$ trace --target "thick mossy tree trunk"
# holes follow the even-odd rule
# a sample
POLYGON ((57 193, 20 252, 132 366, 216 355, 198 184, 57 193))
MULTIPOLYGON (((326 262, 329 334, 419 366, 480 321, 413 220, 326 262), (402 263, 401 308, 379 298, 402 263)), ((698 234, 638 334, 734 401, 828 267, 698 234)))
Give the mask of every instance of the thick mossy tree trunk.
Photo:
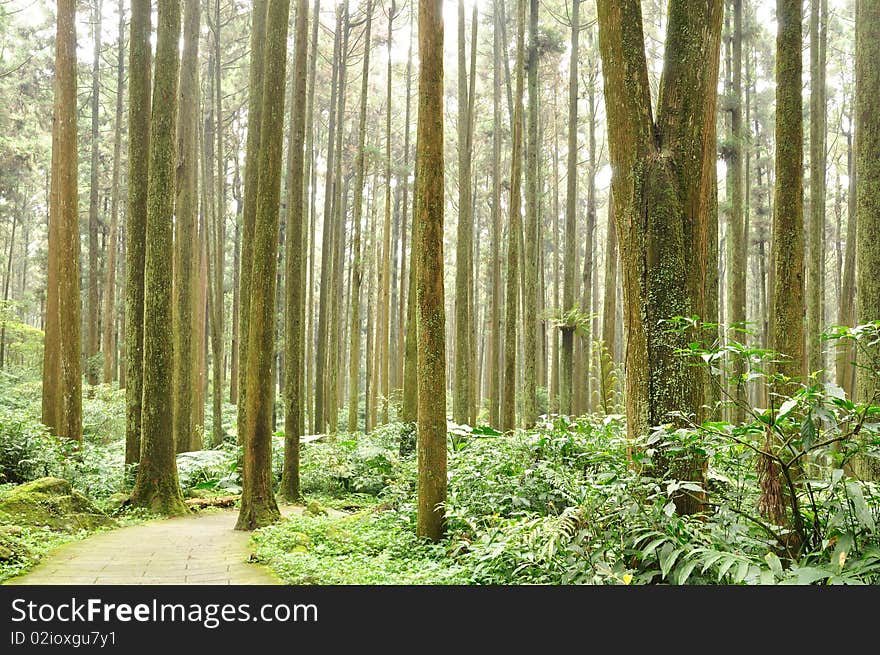
POLYGON ((242 474, 242 499, 236 530, 252 530, 276 521, 281 517, 274 497, 271 454, 273 429, 274 385, 272 361, 274 357, 274 320, 282 155, 284 96, 286 69, 286 45, 289 17, 289 0, 269 0, 264 43, 261 126, 261 140, 257 161, 258 170, 253 239, 247 348, 244 394, 246 422, 241 436, 244 447, 242 474))
POLYGON ((303 361, 303 315, 304 289, 301 284, 303 262, 301 249, 303 225, 307 217, 303 201, 304 187, 304 155, 306 96, 305 90, 308 58, 308 0, 298 0, 296 13, 294 61, 288 171, 288 206, 289 210, 286 261, 286 304, 285 337, 286 363, 291 372, 286 377, 285 396, 285 443, 284 462, 281 485, 281 494, 286 500, 295 501, 300 498, 299 469, 299 450, 304 402, 302 391, 302 378, 298 373, 303 361))
MULTIPOLYGON (((866 0, 860 0, 856 25, 856 92, 855 105, 856 127, 856 208, 858 232, 857 253, 858 323, 863 324, 880 320, 880 242, 876 239, 880 231, 880 114, 877 110, 876 99, 880 84, 880 4, 866 0)), ((880 358, 880 347, 872 343, 859 357, 856 394, 860 401, 876 403, 880 392, 880 374, 877 369, 880 358)))
MULTIPOLYGON (((699 417, 703 403, 704 377, 678 351, 692 340, 692 335, 673 331, 668 321, 677 316, 702 316, 705 311, 705 284, 708 262, 708 231, 715 152, 715 116, 723 5, 721 0, 704 3, 679 0, 670 1, 663 71, 656 122, 653 115, 644 46, 641 6, 638 0, 602 0, 597 6, 613 179, 614 212, 621 253, 626 333, 626 411, 629 438, 643 437, 653 425, 678 422, 669 413, 681 411, 699 417)), ((653 474, 703 483, 706 463, 695 453, 669 458, 661 451, 654 456, 653 474)), ((679 513, 694 513, 702 508, 701 494, 686 493, 674 498, 679 513)))
POLYGON ((517 0, 517 41, 515 70, 516 80, 516 101, 513 112, 511 169, 509 211, 506 295, 505 340, 502 402, 501 413, 501 430, 509 431, 516 428, 516 383, 517 331, 520 280, 519 269, 519 245, 521 230, 521 188, 522 166, 523 114, 522 108, 524 73, 525 0, 517 0))
POLYGON ((805 341, 804 236, 802 188, 803 182, 802 162, 803 156, 802 43, 802 0, 777 0, 776 111, 775 131, 776 153, 772 257, 774 273, 773 304, 771 327, 773 348, 787 357, 778 366, 778 372, 791 378, 803 376, 805 364, 805 341))
POLYGON ((126 464, 137 462, 140 457, 142 387, 143 373, 143 336, 144 268, 147 216, 147 195, 149 160, 151 91, 151 12, 149 3, 134 2, 132 6, 130 25, 129 84, 128 205, 126 215, 126 278, 125 291, 126 299, 125 336, 126 364, 126 464))
POLYGON ((443 4, 441 0, 419 0, 419 103, 417 140, 419 148, 415 220, 418 224, 417 239, 414 244, 418 254, 416 298, 418 305, 418 497, 417 534, 439 542, 445 530, 445 512, 442 506, 446 498, 447 471, 446 460, 447 435, 445 391, 446 369, 443 243, 444 166, 443 149, 443 4))
POLYGON ((176 156, 175 140, 178 110, 177 105, 181 16, 179 0, 160 0, 158 7, 158 25, 154 83, 150 129, 151 134, 147 204, 147 219, 144 286, 144 351, 141 458, 132 498, 133 505, 147 508, 156 513, 173 514, 185 512, 178 480, 172 422, 172 388, 169 382, 173 373, 171 324, 172 314, 172 262, 168 255, 172 248, 172 233, 176 156))
POLYGON ((193 431, 193 365, 192 356, 193 290, 192 280, 195 272, 194 244, 197 227, 198 201, 197 187, 199 158, 198 139, 198 115, 199 98, 198 49, 200 13, 200 0, 185 0, 184 11, 183 44, 179 90, 177 190, 175 211, 174 268, 174 303, 173 308, 174 362, 173 427, 175 447, 178 453, 192 450, 193 431))

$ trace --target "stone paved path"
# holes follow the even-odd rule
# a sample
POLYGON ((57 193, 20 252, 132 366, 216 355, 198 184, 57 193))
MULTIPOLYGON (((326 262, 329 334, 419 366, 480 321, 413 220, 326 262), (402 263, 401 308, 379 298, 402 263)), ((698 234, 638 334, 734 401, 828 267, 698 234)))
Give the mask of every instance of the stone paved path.
MULTIPOLYGON (((6 581, 6 584, 38 585, 43 584, 85 585, 92 584, 252 584, 265 585, 280 584, 279 580, 265 567, 247 562, 249 533, 233 530, 238 510, 223 510, 202 515, 179 517, 118 529, 63 546, 51 554, 28 574, 6 581)), ((281 510, 285 515, 303 510, 299 507, 286 507, 281 510)))

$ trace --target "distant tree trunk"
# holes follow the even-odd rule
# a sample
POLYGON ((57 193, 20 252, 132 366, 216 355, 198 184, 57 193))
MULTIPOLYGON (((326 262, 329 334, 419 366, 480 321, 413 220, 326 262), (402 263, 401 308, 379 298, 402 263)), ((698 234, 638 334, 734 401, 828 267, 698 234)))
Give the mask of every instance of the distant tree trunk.
POLYGON ((149 160, 151 100, 151 12, 149 3, 132 3, 130 24, 128 158, 128 206, 126 214, 126 320, 126 445, 125 464, 138 462, 140 455, 143 378, 143 343, 144 273, 147 215, 147 195, 149 160))
MULTIPOLYGON (((5 359, 6 316, 7 308, 5 304, 9 299, 10 285, 12 274, 12 265, 18 215, 19 211, 14 211, 12 215, 12 219, 8 253, 4 278, 2 299, 4 304, 0 304, 0 370, 4 369, 5 359)), ((22 201, 22 211, 24 208, 22 201)))
POLYGON ((824 369, 821 336, 824 326, 824 270, 825 242, 826 146, 825 49, 827 41, 827 0, 811 0, 810 37, 810 211, 808 219, 807 294, 807 332, 806 336, 807 372, 812 373, 824 369))
POLYGON ((777 0, 778 26, 776 72, 776 180, 774 200, 772 257, 774 273, 772 336, 773 348, 788 357, 778 365, 779 372, 793 378, 803 376, 805 363, 804 306, 804 243, 802 180, 803 145, 801 28, 802 0, 777 0))
POLYGON ((618 257, 617 246, 617 238, 613 211, 614 205, 612 194, 609 190, 607 223, 605 245, 605 272, 602 320, 602 350, 600 357, 599 403, 604 413, 608 414, 614 412, 616 385, 613 376, 616 328, 617 280, 618 257))
POLYGON ((193 438, 193 381, 192 332, 194 309, 192 280, 195 272, 194 244, 198 230, 198 179, 199 157, 198 138, 199 74, 198 49, 200 18, 200 0, 184 0, 183 48, 180 65, 179 110, 177 129, 177 193, 175 206, 174 239, 174 294, 173 315, 174 353, 173 429, 175 446, 178 453, 191 450, 193 438))
POLYGON ((116 289, 116 260, 118 248, 118 227, 121 156, 121 132, 123 117, 123 96, 125 52, 124 41, 125 22, 124 1, 120 0, 118 10, 119 16, 117 60, 116 114, 115 119, 114 152, 111 195, 111 220, 108 241, 108 253, 104 299, 103 345, 104 362, 103 379, 106 384, 116 379, 116 307, 115 303, 116 289))
MULTIPOLYGON (((413 206, 412 242, 410 252, 410 262, 407 321, 405 351, 404 380, 404 389, 402 409, 402 421, 411 426, 417 423, 418 401, 418 394, 417 355, 418 351, 417 298, 416 294, 417 282, 418 251, 416 246, 418 242, 418 221, 417 212, 419 199, 416 192, 418 180, 419 156, 418 127, 415 154, 413 206)), ((404 454, 410 451, 410 447, 415 445, 412 440, 402 439, 400 451, 404 454)))
MULTIPOLYGON (((854 113, 856 118, 856 221, 858 228, 857 253, 858 323, 863 324, 880 320, 880 244, 877 240, 880 228, 880 116, 876 109, 877 92, 880 87, 880 4, 859 0, 856 24, 856 84, 854 113)), ((880 390, 880 375, 876 369, 880 350, 875 342, 858 356, 856 397, 861 401, 876 404, 880 390)), ((872 465, 872 473, 876 475, 876 465, 872 465)))
POLYGON ((284 462, 281 485, 281 496, 290 501, 300 500, 299 463, 299 444, 301 436, 303 400, 302 393, 302 379, 298 373, 303 359, 302 307, 304 299, 304 290, 301 286, 303 261, 301 249, 303 224, 309 217, 303 203, 304 189, 304 155, 307 69, 308 59, 308 0, 298 0, 296 13, 295 46, 289 153, 288 184, 289 232, 287 243, 285 344, 287 365, 291 370, 287 378, 284 392, 285 408, 285 441, 284 462))
MULTIPOLYGON (((577 135, 578 63, 579 7, 581 0, 572 0, 571 25, 571 53, 569 65, 569 101, 567 159, 564 272, 562 313, 573 309, 575 304, 576 284, 575 276, 577 268, 576 230, 577 222, 577 135)), ((565 325, 561 327, 562 335, 562 342, 560 386, 560 414, 571 414, 573 410, 573 371, 574 327, 565 325)))
POLYGON ((439 542, 445 530, 445 512, 442 506, 446 499, 447 470, 446 459, 447 436, 445 390, 445 325, 443 267, 443 213, 444 191, 443 126, 443 50, 444 30, 441 0, 419 0, 419 86, 418 143, 421 150, 418 159, 419 172, 416 182, 417 210, 414 215, 419 225, 415 245, 418 255, 417 278, 418 326, 418 502, 417 535, 439 542))
POLYGON ((367 0, 366 11, 366 24, 364 34, 364 46, 358 131, 358 143, 355 166, 357 176, 354 194, 354 232, 351 294, 349 383, 348 432, 356 432, 358 428, 360 361, 360 291, 362 279, 361 260, 361 228, 365 179, 365 151, 366 115, 368 92, 372 15, 373 9, 372 0, 367 0))
POLYGON ((233 196, 236 201, 236 208, 235 225, 233 239, 233 292, 230 378, 230 388, 229 403, 237 406, 239 397, 238 390, 240 354, 239 320, 240 308, 240 230, 242 215, 242 198, 240 184, 241 179, 239 167, 238 144, 236 144, 233 157, 234 167, 234 173, 232 189, 233 196))
POLYGON ((538 37, 538 0, 529 0, 529 42, 527 58, 528 78, 528 122, 525 170, 526 176, 524 241, 523 245, 525 281, 522 300, 523 314, 523 410, 522 422, 525 427, 532 427, 537 419, 537 357, 538 335, 538 272, 540 261, 538 222, 538 69, 539 62, 538 37))
POLYGON ((100 81, 102 0, 96 0, 92 17, 93 27, 93 63, 92 72, 90 190, 88 232, 89 240, 88 313, 86 343, 86 378, 89 385, 98 384, 98 370, 92 358, 98 354, 100 345, 99 318, 99 291, 98 287, 99 269, 98 253, 99 207, 99 141, 100 81))
POLYGON ((251 292, 251 274, 253 262, 253 235, 258 181, 258 160, 261 143, 263 76, 264 59, 263 52, 268 0, 254 0, 253 5, 250 38, 250 61, 248 91, 248 125, 246 147, 244 188, 242 212, 242 226, 239 294, 240 298, 239 315, 239 340, 237 433, 239 444, 245 432, 247 407, 245 378, 247 374, 247 365, 251 292))
POLYGON ((177 84, 179 68, 180 0, 159 0, 155 71, 150 131, 151 135, 147 211, 145 267, 142 433, 141 454, 137 478, 132 495, 132 504, 163 514, 176 514, 185 512, 178 481, 172 420, 172 389, 169 383, 173 372, 171 323, 172 313, 172 263, 168 255, 172 250, 172 218, 173 214, 176 158, 175 138, 177 123, 177 84))
MULTIPOLYGON (((628 436, 632 439, 645 435, 652 426, 670 421, 670 412, 691 412, 699 420, 704 398, 702 376, 679 352, 693 336, 671 332, 667 321, 676 316, 704 315, 708 257, 708 226, 711 209, 711 183, 715 166, 715 131, 718 72, 723 6, 721 2, 695 3, 685 0, 670 1, 663 71, 656 122, 653 115, 644 45, 641 5, 637 0, 607 0, 598 4, 598 18, 609 134, 609 153, 615 174, 612 181, 616 227, 621 250, 625 312, 627 380, 626 391, 628 436)), ((694 455, 671 457, 660 451, 654 455, 653 473, 703 483, 706 463, 694 455)), ((695 513, 703 507, 701 493, 681 493, 674 497, 678 513, 695 513)))
POLYGON ((245 430, 242 436, 244 451, 242 470, 242 499, 236 530, 251 530, 277 521, 281 517, 274 497, 271 454, 273 429, 274 385, 272 373, 272 361, 274 353, 274 311, 282 157, 284 90, 286 75, 286 46, 289 18, 289 0, 269 0, 263 37, 258 37, 263 43, 261 137, 257 160, 257 187, 255 208, 252 257, 249 288, 250 294, 244 400, 247 404, 245 430))

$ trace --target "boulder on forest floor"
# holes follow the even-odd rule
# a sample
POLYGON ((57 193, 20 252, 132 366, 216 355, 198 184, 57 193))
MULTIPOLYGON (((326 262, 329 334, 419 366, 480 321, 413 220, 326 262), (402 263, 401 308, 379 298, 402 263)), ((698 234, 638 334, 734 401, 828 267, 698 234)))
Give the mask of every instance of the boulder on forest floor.
POLYGON ((57 531, 73 532, 83 529, 92 530, 99 527, 113 525, 114 521, 91 502, 87 497, 73 489, 68 481, 59 478, 45 477, 15 487, 0 498, 0 523, 8 523, 20 526, 44 526, 57 531))

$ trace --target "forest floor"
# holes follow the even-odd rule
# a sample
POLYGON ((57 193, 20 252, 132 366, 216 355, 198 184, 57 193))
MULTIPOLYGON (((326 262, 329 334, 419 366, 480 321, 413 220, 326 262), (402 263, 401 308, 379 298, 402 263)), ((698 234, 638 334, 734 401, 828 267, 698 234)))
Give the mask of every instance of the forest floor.
MULTIPOLYGON (((265 566, 248 562, 250 533, 233 530, 238 510, 211 510, 196 516, 187 516, 155 521, 102 533, 61 547, 49 555, 32 571, 4 583, 29 585, 50 584, 84 585, 91 584, 248 584, 266 585, 280 584, 280 580, 265 566)), ((297 506, 285 506, 281 508, 283 515, 301 514, 304 508, 297 506)))

